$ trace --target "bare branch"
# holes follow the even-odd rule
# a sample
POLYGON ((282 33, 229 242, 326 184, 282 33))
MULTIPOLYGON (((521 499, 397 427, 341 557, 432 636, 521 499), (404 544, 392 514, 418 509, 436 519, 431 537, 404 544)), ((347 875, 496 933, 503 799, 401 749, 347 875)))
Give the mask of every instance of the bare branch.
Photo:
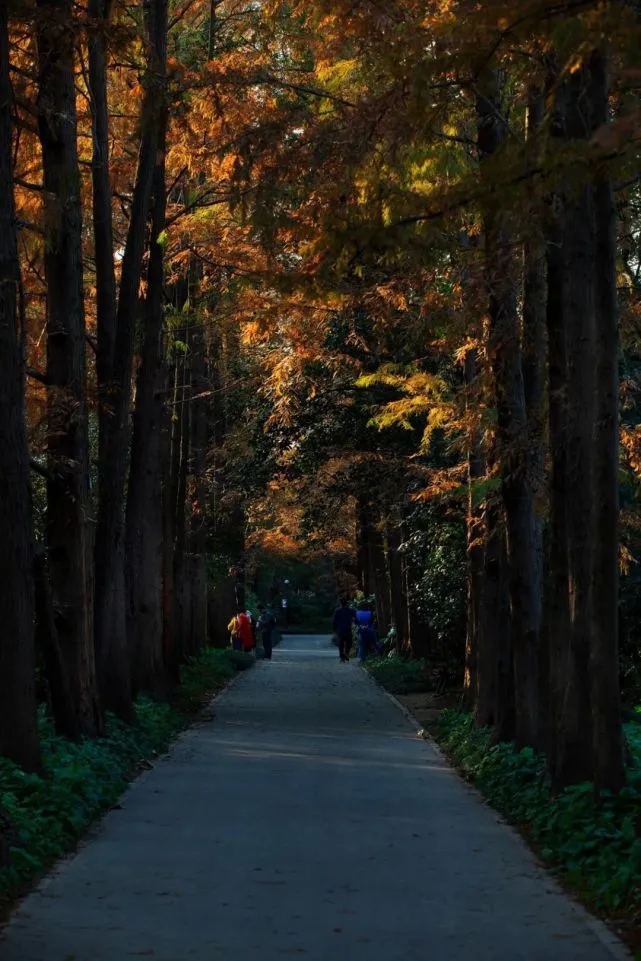
POLYGON ((37 368, 27 367, 25 371, 26 375, 30 378, 48 387, 49 381, 46 375, 42 372, 36 369, 37 368))

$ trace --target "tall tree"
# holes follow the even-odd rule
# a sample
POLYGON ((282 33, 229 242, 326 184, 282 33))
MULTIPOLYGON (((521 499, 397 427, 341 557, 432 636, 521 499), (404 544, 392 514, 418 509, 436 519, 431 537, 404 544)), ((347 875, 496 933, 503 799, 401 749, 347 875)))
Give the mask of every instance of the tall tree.
MULTIPOLYGON (((142 0, 149 60, 145 74, 145 94, 141 109, 142 133, 126 243, 122 259, 112 366, 103 389, 111 408, 105 437, 100 482, 95 554, 96 601, 95 616, 95 633, 99 682, 104 706, 124 719, 133 719, 133 709, 129 654, 127 646, 125 572, 125 496, 130 447, 130 408, 135 329, 139 308, 139 292, 160 126, 163 113, 163 87, 166 22, 166 6, 163 0, 142 0)), ((104 361, 103 370, 108 371, 109 364, 104 361)))
POLYGON ((186 640, 190 655, 197 654, 207 641, 207 600, 206 567, 207 536, 206 525, 207 509, 206 462, 209 428, 208 408, 209 410, 206 352, 203 324, 195 316, 190 333, 190 351, 193 394, 191 400, 190 473, 190 490, 188 494, 188 535, 187 539, 191 582, 189 628, 186 640))
MULTIPOLYGON (((528 460, 528 433, 514 259, 512 251, 514 240, 509 227, 509 214, 503 209, 495 191, 484 203, 483 218, 485 245, 486 277, 489 299, 489 332, 488 351, 491 359, 497 412, 497 452, 500 466, 502 499, 505 513, 509 574, 515 696, 515 739, 518 746, 536 745, 539 731, 537 670, 541 604, 539 592, 538 561, 533 508, 533 492, 528 460)), ((483 172, 489 158, 496 157, 505 141, 507 132, 501 106, 501 81, 498 70, 486 70, 477 104, 479 153, 483 172)))
POLYGON ((163 478, 169 471, 169 453, 163 437, 166 372, 164 360, 164 279, 166 235, 166 152, 167 104, 166 99, 167 3, 157 3, 153 27, 159 90, 158 141, 154 174, 149 253, 142 347, 137 380, 126 513, 126 576, 128 633, 134 690, 162 690, 166 682, 163 648, 163 478))
POLYGON ((0 562, 0 622, 2 626, 2 638, 0 642, 0 754, 10 758, 28 771, 37 771, 40 762, 36 718, 35 685, 33 552, 33 537, 29 482, 29 460, 26 436, 24 391, 23 322, 19 318, 20 278, 14 198, 12 136, 12 95, 9 70, 8 6, 5 2, 0 10, 0 408, 3 412, 0 428, 0 539, 3 545, 0 562))
POLYGON ((100 392, 98 409, 99 429, 99 478, 105 474, 105 448, 110 414, 108 400, 108 389, 112 371, 115 342, 117 301, 109 159, 109 113, 107 93, 107 33, 113 0, 89 0, 90 27, 88 50, 89 82, 92 122, 92 212, 96 282, 97 348, 96 362, 98 387, 100 392))
POLYGON ((45 228, 44 266, 47 285, 47 502, 46 541, 57 632, 73 703, 72 728, 64 732, 72 736, 95 735, 102 726, 97 694, 92 621, 93 606, 88 455, 81 189, 78 159, 74 49, 77 31, 71 0, 39 0, 36 6, 38 58, 38 128, 42 152, 45 228))
MULTIPOLYGON (((565 670, 558 695, 561 699, 557 709, 555 778, 558 784, 590 779, 593 769, 588 667, 592 626, 592 584, 591 579, 594 539, 591 532, 593 519, 594 341, 594 275, 595 267, 593 194, 589 170, 584 166, 578 178, 567 171, 562 194, 561 247, 562 251, 561 320, 565 334, 566 381, 563 387, 565 434, 562 442, 566 450, 565 509, 567 540, 566 590, 568 594, 570 629, 566 637, 565 670)), ((561 85, 559 111, 564 139, 576 146, 584 144, 591 132, 590 104, 586 94, 587 73, 584 65, 561 85)), ((548 286, 549 295, 555 297, 550 276, 548 286)), ((555 643, 564 644, 563 638, 556 638, 555 643)))
MULTIPOLYGON (((483 612, 481 604, 483 580, 483 537, 482 524, 475 488, 482 476, 483 468, 481 448, 477 427, 473 423, 467 443, 467 515, 466 519, 467 533, 467 613, 466 650, 464 676, 464 702, 469 709, 475 708, 478 694, 478 672, 479 642, 483 612)), ((471 348, 466 353, 464 363, 464 374, 467 410, 470 414, 474 399, 473 394, 477 379, 477 348, 471 348)))
MULTIPOLYGON (((594 551, 591 588, 593 601, 590 661, 591 709, 593 724, 594 777, 599 786, 618 791, 625 782, 623 755, 618 647, 619 609, 619 352, 616 265, 616 216, 612 184, 607 170, 597 170, 594 188, 595 245, 596 383, 595 464, 594 551)), ((593 113, 593 126, 597 129, 608 124, 610 83, 607 51, 602 48, 595 51, 590 62, 590 89, 593 113)))

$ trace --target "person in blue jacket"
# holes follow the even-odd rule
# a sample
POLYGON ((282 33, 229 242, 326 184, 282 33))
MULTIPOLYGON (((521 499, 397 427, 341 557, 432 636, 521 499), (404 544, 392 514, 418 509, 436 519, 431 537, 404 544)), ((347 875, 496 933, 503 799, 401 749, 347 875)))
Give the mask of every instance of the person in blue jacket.
POLYGON ((355 616, 358 634, 358 640, 359 658, 362 662, 365 660, 370 649, 376 648, 376 635, 374 614, 365 601, 359 603, 355 616))

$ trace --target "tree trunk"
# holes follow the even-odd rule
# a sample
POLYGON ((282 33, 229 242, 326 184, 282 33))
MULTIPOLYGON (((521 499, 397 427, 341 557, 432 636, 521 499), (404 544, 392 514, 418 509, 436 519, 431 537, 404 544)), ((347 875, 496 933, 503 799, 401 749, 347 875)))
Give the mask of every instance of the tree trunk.
MULTIPOLYGON (((618 657, 619 588, 618 579, 619 515, 618 358, 618 314, 616 272, 616 216, 612 186, 605 173, 598 173, 594 189, 596 254, 595 261, 596 351, 596 426, 594 442, 595 474, 595 500, 593 536, 594 549, 592 580, 593 614, 590 657, 591 701, 593 727, 594 775, 597 786, 618 791, 625 781, 618 657)), ((591 86, 595 128, 609 121, 609 74, 607 56, 604 51, 596 51, 591 61, 591 86)))
POLYGON ((358 498, 357 511, 358 522, 357 527, 358 534, 357 543, 357 557, 360 586, 365 596, 368 597, 372 594, 373 586, 370 582, 371 567, 370 562, 370 546, 369 541, 371 524, 368 514, 368 506, 365 496, 361 494, 358 498))
POLYGON ((11 112, 12 98, 9 69, 8 11, 5 3, 0 11, 0 409, 3 413, 0 423, 0 614, 2 633, 0 641, 0 754, 14 761, 27 771, 38 770, 40 762, 36 719, 33 572, 32 567, 33 535, 29 483, 29 458, 26 438, 22 336, 19 332, 19 291, 20 283, 13 187, 12 134, 11 112))
MULTIPOLYGON (((547 626, 544 622, 544 575, 543 522, 546 493, 546 363, 547 347, 546 324, 546 245, 541 212, 535 208, 533 222, 527 225, 524 243, 523 322, 522 340, 523 370, 528 436, 529 473, 534 503, 534 526, 537 590, 541 605, 539 615, 541 624, 538 663, 539 711, 539 728, 538 743, 543 746, 548 744, 549 700, 549 647, 547 626)), ((527 163, 531 167, 540 162, 539 137, 545 109, 545 98, 543 92, 536 88, 529 91, 526 135, 528 140, 526 154, 527 163)))
MULTIPOLYGON (((483 463, 477 431, 473 430, 469 439, 467 473, 468 492, 466 525, 467 531, 467 616, 464 681, 464 704, 469 711, 475 709, 478 690, 477 666, 478 662, 480 623, 482 615, 481 604, 484 553, 483 542, 483 527, 479 509, 475 501, 474 484, 482 477, 483 463)), ((466 408, 470 412, 472 405, 469 395, 476 380, 477 372, 477 350, 471 350, 466 354, 464 373, 466 388, 466 408)))
POLYGON ((188 500, 189 508, 189 531, 188 535, 191 577, 189 629, 189 651, 195 655, 205 646, 207 639, 207 590, 206 567, 207 536, 206 521, 206 456, 208 437, 208 401, 205 395, 207 387, 204 334, 202 325, 194 319, 190 336, 192 381, 193 394, 191 400, 190 474, 191 494, 188 500))
POLYGON ((548 336, 548 426, 550 453, 549 489, 549 507, 545 596, 545 631, 544 644, 547 650, 549 685, 549 706, 545 726, 546 735, 545 742, 552 778, 564 768, 565 738, 556 734, 563 731, 563 704, 571 667, 569 653, 570 620, 569 603, 567 512, 568 495, 567 482, 567 335, 564 323, 562 288, 563 284, 563 268, 562 237, 558 217, 554 217, 549 225, 547 248, 547 290, 546 321, 548 336))
POLYGON ((163 607, 163 649, 164 663, 169 679, 175 683, 179 682, 179 657, 176 641, 175 585, 174 552, 176 530, 176 505, 177 477, 179 460, 175 452, 180 450, 180 435, 181 420, 176 414, 180 380, 180 358, 176 355, 172 368, 166 372, 166 382, 169 384, 172 404, 163 408, 161 439, 162 447, 163 481, 162 494, 163 529, 162 573, 163 607))
POLYGON ((96 366, 99 400, 98 411, 99 435, 99 478, 105 473, 105 446, 110 414, 108 402, 109 383, 112 374, 116 331, 116 287, 110 181, 109 176, 109 126, 106 71, 107 49, 105 30, 109 19, 112 0, 89 0, 89 15, 92 20, 88 46, 89 88, 91 102, 93 147, 92 156, 92 182, 94 249, 96 280, 97 342, 96 366))
MULTIPOLYGON (((533 498, 536 569, 536 583, 534 592, 539 601, 538 621, 542 618, 543 576, 543 501, 545 494, 545 467, 546 445, 545 414, 545 371, 547 346, 546 327, 546 250, 543 230, 538 223, 528 229, 524 245, 522 360, 528 443, 527 447, 528 471, 533 498)), ((529 92, 527 135, 529 143, 528 156, 532 164, 538 161, 540 152, 536 143, 544 116, 545 102, 543 94, 536 89, 529 92)))
POLYGON ((482 559, 483 563, 479 603, 479 622, 477 628, 477 648, 474 668, 476 680, 476 699, 470 703, 475 707, 475 722, 478 727, 495 726, 497 719, 499 642, 499 630, 503 580, 501 565, 501 546, 502 532, 499 525, 500 519, 499 505, 494 501, 487 501, 483 513, 484 543, 482 559))
MULTIPOLYGON (((497 650, 497 697, 494 738, 498 742, 513 742, 516 736, 516 691, 513 653, 515 648, 513 632, 514 624, 511 614, 509 583, 509 564, 505 532, 501 529, 498 547, 498 565, 497 606, 493 628, 497 636, 496 646, 497 650)), ((486 629, 490 629, 489 622, 486 629)))
POLYGON ((155 24, 156 66, 162 78, 162 102, 158 124, 158 146, 153 181, 153 195, 143 343, 137 382, 126 512, 125 561, 127 600, 127 634, 134 691, 143 690, 163 693, 167 683, 164 666, 163 639, 163 494, 162 488, 164 387, 166 382, 163 360, 164 316, 164 245, 162 236, 166 223, 166 190, 165 163, 167 112, 165 97, 167 3, 157 3, 155 24))
POLYGON ((158 46, 166 16, 165 0, 144 0, 145 21, 149 44, 149 63, 146 75, 146 91, 141 110, 143 129, 129 225, 122 263, 117 313, 113 365, 109 381, 108 401, 112 410, 105 438, 103 469, 100 484, 95 560, 96 594, 95 629, 101 693, 104 706, 126 721, 134 719, 126 628, 125 563, 124 539, 125 531, 125 487, 129 457, 131 385, 135 326, 139 305, 139 290, 149 208, 157 153, 159 120, 162 113, 163 48, 158 46))
POLYGON ((44 665, 48 689, 48 701, 54 721, 56 733, 67 738, 78 737, 78 730, 74 706, 56 627, 56 620, 51 593, 45 553, 44 548, 36 551, 34 562, 36 641, 36 649, 44 665))
POLYGON ((78 166, 74 69, 74 37, 72 5, 68 0, 39 0, 37 41, 39 65, 38 124, 42 149, 46 239, 44 261, 47 288, 47 356, 48 468, 46 537, 56 626, 75 714, 75 736, 98 734, 102 725, 96 692, 92 618, 93 607, 89 525, 90 519, 88 446, 85 386, 86 374, 80 178, 78 166))
POLYGON ((141 361, 138 371, 126 516, 126 586, 127 592, 128 642, 134 691, 146 690, 161 693, 165 687, 163 643, 163 486, 162 480, 163 458, 163 390, 165 379, 162 354, 163 342, 163 276, 164 266, 163 247, 156 241, 164 227, 164 209, 165 205, 164 172, 157 171, 148 276, 148 293, 145 305, 145 327, 141 361))
MULTIPOLYGON (((539 589, 532 486, 529 474, 527 424, 515 279, 515 264, 506 216, 497 207, 498 200, 495 194, 484 207, 486 278, 489 300, 489 354, 491 359, 498 420, 497 449, 500 465, 502 498, 505 511, 511 607, 516 716, 515 739, 518 747, 536 745, 539 733, 537 672, 541 606, 539 589)), ((500 84, 496 72, 486 77, 485 94, 479 97, 477 106, 479 151, 482 168, 500 149, 507 133, 500 109, 500 84)))
MULTIPOLYGON (((186 509, 191 423, 191 391, 190 360, 186 349, 182 357, 180 387, 178 394, 178 405, 177 416, 180 422, 176 435, 173 453, 174 463, 174 489, 175 493, 174 510, 174 641, 179 662, 183 663, 187 655, 188 620, 190 607, 189 596, 189 574, 187 558, 187 524, 186 509)), ((185 338, 183 342, 187 344, 189 335, 186 328, 178 335, 185 338)))
MULTIPOLYGON (((555 782, 559 785, 590 780, 593 772, 588 666, 592 627, 592 586, 594 465, 593 460, 594 416, 594 296, 593 279, 595 266, 593 193, 587 172, 584 168, 565 185, 562 235, 563 265, 562 306, 567 348, 566 468, 568 571, 570 630, 570 643, 566 690, 562 693, 563 705, 557 737, 561 750, 557 752, 555 782)), ((590 135, 591 125, 586 96, 586 71, 582 67, 566 83, 563 93, 566 140, 584 140, 590 135)))
POLYGON ((402 562, 399 550, 401 541, 398 517, 387 512, 385 522, 386 553, 390 599, 390 606, 393 622, 396 632, 396 647, 398 651, 404 650, 407 643, 407 609, 404 597, 402 562))
POLYGON ((382 520, 379 513, 378 522, 371 526, 369 536, 369 559, 368 568, 371 572, 372 583, 371 587, 375 597, 377 622, 379 634, 384 636, 388 633, 391 623, 390 590, 385 550, 385 539, 382 527, 382 520))

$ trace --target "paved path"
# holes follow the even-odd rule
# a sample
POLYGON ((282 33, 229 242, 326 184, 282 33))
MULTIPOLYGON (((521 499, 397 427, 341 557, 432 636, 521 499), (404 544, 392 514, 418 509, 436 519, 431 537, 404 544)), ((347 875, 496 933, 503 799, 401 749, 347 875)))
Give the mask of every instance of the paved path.
POLYGON ((179 740, 170 755, 139 779, 81 849, 23 903, 0 943, 0 961, 252 961, 284 961, 290 955, 309 961, 601 961, 627 957, 618 943, 560 892, 512 832, 443 763, 435 751, 420 739, 399 709, 354 665, 341 665, 327 639, 288 638, 270 662, 261 662, 215 703, 216 719, 199 725, 179 740))

